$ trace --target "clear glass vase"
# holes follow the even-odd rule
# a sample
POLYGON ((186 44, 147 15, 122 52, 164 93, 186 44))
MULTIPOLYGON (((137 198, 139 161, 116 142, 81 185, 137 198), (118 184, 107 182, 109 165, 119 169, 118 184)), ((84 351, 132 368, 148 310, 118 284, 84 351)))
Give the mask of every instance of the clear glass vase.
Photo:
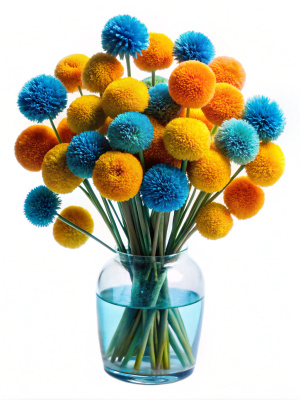
POLYGON ((204 303, 204 281, 202 273, 199 267, 190 257, 186 249, 177 254, 160 257, 142 256, 131 255, 119 252, 105 264, 99 276, 97 287, 97 310, 99 339, 105 371, 115 378, 130 382, 144 384, 161 384, 174 382, 186 378, 193 372, 196 360, 200 336, 204 303))

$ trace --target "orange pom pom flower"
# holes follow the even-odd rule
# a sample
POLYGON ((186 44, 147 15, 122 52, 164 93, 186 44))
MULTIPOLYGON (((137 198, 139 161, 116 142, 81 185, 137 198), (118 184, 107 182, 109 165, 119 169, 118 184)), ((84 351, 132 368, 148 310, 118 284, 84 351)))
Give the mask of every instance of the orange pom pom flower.
POLYGON ((213 71, 216 77, 216 83, 226 83, 230 84, 234 86, 240 90, 243 88, 246 78, 246 74, 244 69, 240 62, 231 57, 221 56, 222 57, 217 57, 209 63, 209 66, 213 71))
POLYGON ((85 66, 89 59, 87 56, 80 54, 73 54, 62 59, 57 65, 55 69, 55 75, 64 85, 68 92, 74 92, 78 90, 78 86, 82 87, 82 83, 81 76, 85 66))
POLYGON ((60 122, 57 127, 57 131, 61 140, 62 143, 70 143, 72 137, 76 135, 76 133, 72 131, 67 122, 67 118, 63 118, 60 122))
POLYGON ((197 215, 196 220, 196 227, 202 236, 208 239, 216 240, 224 237, 228 234, 231 229, 233 225, 233 220, 227 208, 223 205, 219 203, 213 202, 208 204, 201 208, 197 215))

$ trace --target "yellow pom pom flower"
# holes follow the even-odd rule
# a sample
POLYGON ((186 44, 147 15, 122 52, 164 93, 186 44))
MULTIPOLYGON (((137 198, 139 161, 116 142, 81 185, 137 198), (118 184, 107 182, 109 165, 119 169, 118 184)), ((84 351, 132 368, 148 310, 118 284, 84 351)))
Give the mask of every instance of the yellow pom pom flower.
POLYGON ((184 107, 189 108, 201 108, 211 100, 214 94, 216 82, 215 76, 211 69, 205 64, 194 60, 183 62, 178 65, 171 74, 169 81, 169 92, 174 101, 184 107))
POLYGON ((147 86, 142 82, 130 77, 117 80, 111 83, 106 89, 102 97, 103 101, 103 107, 104 111, 109 117, 114 118, 119 114, 129 111, 133 111, 142 112, 148 107, 149 97, 147 86))
POLYGON ((197 215, 196 220, 196 226, 201 235, 208 239, 216 240, 224 237, 228 234, 231 229, 233 225, 233 220, 227 208, 223 205, 219 203, 213 202, 208 204, 201 208, 197 215))
MULTIPOLYGON (((56 241, 61 245, 67 248, 73 249, 78 248, 83 245, 87 241, 89 237, 70 226, 57 218, 53 226, 53 234, 56 241)), ((60 215, 73 223, 77 225, 81 228, 92 234, 94 227, 94 223, 92 218, 89 212, 85 209, 81 207, 77 206, 69 206, 62 211, 60 215)))
POLYGON ((252 183, 248 177, 240 177, 233 180, 227 187, 224 192, 224 201, 230 212, 239 219, 247 219, 252 217, 257 214, 259 210, 263 207, 264 201, 264 194, 263 190, 259 187, 252 183))
POLYGON ((85 66, 89 59, 87 56, 80 54, 73 54, 62 59, 57 65, 55 71, 55 75, 63 84, 68 92, 74 92, 78 90, 78 86, 82 87, 82 83, 81 76, 85 66))
POLYGON ((106 120, 106 116, 103 110, 103 103, 101 98, 97 96, 93 95, 85 95, 78 98, 71 103, 67 111, 67 122, 71 130, 78 134, 87 131, 92 130, 96 130, 102 126, 106 120))
POLYGON ((45 185, 51 190, 56 193, 69 193, 73 191, 83 180, 75 175, 71 172, 67 165, 66 156, 68 145, 67 143, 63 143, 56 146, 49 151, 45 156, 42 165, 42 175, 45 185))
POLYGON ((45 125, 33 125, 24 130, 18 137, 15 144, 15 155, 18 162, 26 169, 30 171, 40 171, 42 166, 43 160, 47 152, 59 143, 53 130, 45 125))
POLYGON ((189 163, 188 168, 188 176, 190 181, 194 187, 205 192, 210 193, 217 191, 222 190, 227 183, 229 182, 230 178, 231 170, 230 161, 223 155, 219 152, 212 149, 210 149, 205 155, 198 160, 193 162, 189 163))
POLYGON ((62 142, 63 143, 70 143, 72 137, 76 135, 76 133, 71 130, 67 122, 67 118, 63 118, 60 122, 57 127, 57 131, 62 142))
POLYGON ((277 182, 282 175, 284 171, 285 167, 285 158, 283 153, 280 147, 276 144, 272 142, 267 143, 263 142, 260 145, 259 153, 253 161, 246 165, 246 171, 248 176, 252 182, 260 186, 270 186, 277 182))
POLYGON ((243 88, 246 78, 246 74, 244 69, 240 62, 231 57, 221 56, 222 57, 217 57, 209 63, 209 67, 213 70, 214 74, 215 74, 217 83, 223 82, 224 83, 228 83, 234 86, 240 90, 243 88))
POLYGON ((153 71, 165 69, 171 66, 173 59, 172 50, 173 52, 173 43, 170 38, 163 34, 157 33, 150 33, 150 43, 149 47, 145 50, 141 51, 142 55, 138 54, 136 59, 134 61, 137 67, 142 70, 150 72, 153 71))
POLYGON ((197 160, 207 152, 210 146, 210 132, 205 124, 198 120, 191 118, 175 118, 166 126, 163 138, 166 149, 175 159, 193 161, 197 160))
POLYGON ((82 74, 82 79, 84 87, 91 92, 98 93, 103 93, 109 84, 117 79, 121 78, 124 72, 124 69, 121 63, 113 56, 107 53, 97 53, 90 58, 85 67, 82 74))
POLYGON ((93 180, 94 184, 102 196, 111 200, 120 201, 126 201, 134 197, 138 193, 143 177, 143 172, 141 164, 132 154, 119 152, 120 151, 109 151, 100 156, 100 157, 96 162, 93 172, 93 180))
MULTIPOLYGON (((205 123, 209 130, 211 131, 214 126, 214 124, 209 121, 201 109, 190 109, 190 112, 189 117, 192 118, 197 119, 205 123)), ((185 108, 181 108, 183 109, 179 112, 178 117, 186 117, 187 109, 185 108)))
POLYGON ((230 84, 226 83, 216 83, 215 93, 212 99, 202 110, 209 121, 216 125, 220 126, 224 120, 228 120, 232 118, 238 119, 242 118, 244 107, 244 101, 243 96, 239 90, 230 84))
POLYGON ((112 118, 108 117, 107 117, 104 123, 98 130, 98 132, 105 136, 108 132, 108 129, 110 124, 113 120, 112 118))

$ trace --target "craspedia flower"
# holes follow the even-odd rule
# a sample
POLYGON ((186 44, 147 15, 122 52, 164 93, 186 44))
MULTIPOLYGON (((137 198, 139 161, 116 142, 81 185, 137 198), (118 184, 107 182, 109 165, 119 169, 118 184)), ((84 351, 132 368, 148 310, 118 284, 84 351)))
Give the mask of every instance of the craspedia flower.
POLYGON ((104 153, 97 161, 93 173, 93 180, 94 184, 102 196, 111 200, 120 201, 126 201, 134 197, 139 191, 143 176, 143 171, 140 163, 132 154, 115 151, 111 151, 104 153))
POLYGON ((178 116, 178 114, 182 107, 173 100, 169 93, 168 85, 166 84, 160 83, 149 89, 150 100, 148 106, 144 112, 148 115, 152 116, 160 122, 162 123, 166 123, 178 116))
MULTIPOLYGON (((164 77, 158 76, 160 75, 155 74, 155 85, 159 84, 160 83, 168 83, 168 79, 164 77)), ((150 76, 142 80, 143 83, 145 83, 148 89, 152 87, 152 76, 150 76)))
POLYGON ((212 149, 210 149, 205 155, 198 160, 188 164, 188 176, 189 180, 196 189, 202 190, 209 193, 222 190, 229 181, 230 179, 231 169, 229 160, 219 152, 212 149))
POLYGON ((81 76, 85 66, 89 59, 88 57, 82 54, 74 54, 63 58, 57 65, 54 73, 56 77, 60 80, 67 90, 69 92, 73 92, 78 91, 78 86, 82 87, 82 81, 81 76))
POLYGON ((97 131, 103 135, 103 136, 107 135, 109 126, 110 124, 113 120, 112 118, 108 117, 107 117, 104 123, 97 131))
POLYGON ((224 121, 224 122, 214 137, 214 141, 216 148, 220 150, 226 157, 238 164, 246 164, 255 159, 256 156, 259 150, 259 138, 255 129, 247 122, 243 120, 238 120, 233 118, 228 121, 224 121))
POLYGON ((153 127, 148 117, 138 112, 125 112, 127 113, 120 114, 110 123, 108 130, 108 138, 112 149, 134 154, 146 149, 150 146, 153 138, 153 127))
POLYGON ((27 219, 34 225, 40 227, 45 227, 51 224, 54 220, 55 216, 61 205, 61 201, 58 195, 54 193, 45 186, 41 185, 31 190, 27 196, 24 205, 24 212, 27 219))
POLYGON ((97 53, 90 58, 85 67, 82 74, 82 80, 85 88, 91 92, 99 93, 103 93, 108 85, 115 80, 121 78, 124 72, 124 69, 121 63, 113 56, 109 54, 105 53, 97 53))
POLYGON ((216 240, 224 237, 228 234, 231 229, 233 225, 233 220, 228 209, 223 205, 219 203, 213 202, 202 207, 198 213, 196 219, 196 226, 201 235, 208 239, 216 240))
MULTIPOLYGON (((67 248, 75 249, 85 244, 89 237, 70 226, 65 223, 57 218, 53 226, 53 235, 55 240, 61 245, 67 248)), ((94 223, 92 218, 89 212, 85 209, 81 207, 75 206, 69 206, 62 211, 60 215, 90 233, 92 233, 94 228, 94 223)))
POLYGON ((181 63, 174 69, 170 76, 169 83, 169 91, 171 96, 175 102, 187 108, 201 108, 211 100, 214 94, 216 81, 215 75, 207 65, 198 61, 192 61, 194 60, 181 63))
POLYGON ((74 133, 69 126, 66 118, 63 118, 59 123, 57 127, 57 131, 61 140, 62 143, 70 143, 71 139, 76 135, 75 131, 74 133))
POLYGON ((249 122, 257 131, 260 138, 260 140, 267 142, 276 140, 280 135, 283 131, 285 126, 285 119, 282 111, 279 107, 277 103, 264 96, 255 96, 246 102, 244 114, 243 118, 249 122))
POLYGON ((277 144, 270 142, 267 143, 261 142, 258 154, 254 160, 246 165, 246 170, 247 174, 251 181, 260 186, 270 186, 277 182, 282 175, 284 171, 285 167, 285 158, 283 153, 281 149, 277 144))
POLYGON ((181 160, 186 160, 193 161, 197 160, 207 152, 210 146, 210 133, 206 125, 201 121, 191 118, 175 118, 166 126, 163 138, 166 149, 174 158, 181 160))
POLYGON ((71 172, 67 165, 66 156, 68 145, 67 143, 63 143, 56 146, 49 151, 44 158, 42 165, 42 175, 45 185, 51 190, 56 193, 69 193, 73 191, 83 180, 71 172))
POLYGON ((217 57, 209 63, 209 67, 213 70, 214 74, 215 74, 217 83, 226 83, 230 84, 234 86, 240 90, 243 88, 246 78, 246 74, 244 69, 240 62, 231 57, 221 56, 222 57, 217 57))
MULTIPOLYGON (((201 109, 190 109, 189 119, 190 118, 192 118, 197 119, 205 123, 209 130, 211 131, 214 126, 206 117, 201 109)), ((179 112, 178 117, 186 117, 187 109, 185 108, 181 108, 183 109, 179 112)))
POLYGON ((263 190, 259 187, 252 183, 248 177, 240 177, 233 180, 226 188, 224 192, 224 201, 230 212, 239 219, 247 219, 252 217, 257 214, 259 210, 263 207, 264 201, 264 194, 263 190))
POLYGON ((173 57, 172 53, 173 47, 173 43, 171 39, 165 35, 160 33, 150 33, 150 44, 146 50, 141 50, 141 55, 137 54, 137 57, 133 60, 138 68, 144 71, 148 71, 148 72, 160 70, 165 69, 170 67, 173 61, 173 57))
POLYGON ((209 121, 216 125, 220 126, 224 121, 233 118, 239 119, 242 117, 244 109, 244 101, 243 96, 239 90, 230 84, 224 83, 217 83, 215 87, 215 92, 213 97, 207 105, 202 108, 202 110, 209 121))
POLYGON ((84 179, 92 177, 93 169, 98 158, 107 151, 111 149, 110 145, 106 138, 98 132, 94 131, 86 131, 76 136, 72 139, 70 144, 67 149, 66 159, 69 169, 77 176, 84 179))
POLYGON ((178 168, 165 164, 158 164, 149 169, 144 176, 140 191, 144 204, 151 209, 157 212, 170 212, 178 209, 183 206, 188 196, 189 191, 188 186, 188 181, 185 174, 178 168))
POLYGON ((115 81, 110 84, 105 91, 102 98, 103 100, 103 107, 105 114, 112 118, 114 118, 119 114, 129 111, 133 111, 142 112, 147 108, 149 100, 149 96, 147 86, 142 82, 130 77, 126 78, 123 78, 115 81))
POLYGON ((77 134, 86 131, 99 129, 98 128, 105 123, 106 116, 103 110, 103 103, 101 98, 97 96, 93 95, 85 95, 78 98, 71 103, 67 111, 67 122, 72 131, 73 131, 77 134))
POLYGON ((15 155, 19 163, 26 169, 30 171, 40 171, 44 157, 48 151, 59 143, 53 130, 46 126, 42 125, 33 125, 24 130, 18 137, 15 144, 15 155))
POLYGON ((50 116, 53 120, 62 111, 63 111, 67 104, 67 91, 61 82, 55 77, 47 75, 39 75, 26 83, 21 90, 18 97, 18 105, 21 113, 30 120, 40 123, 49 118, 50 116))
POLYGON ((141 51, 147 49, 149 42, 149 34, 145 25, 136 18, 128 15, 119 15, 112 18, 106 23, 102 32, 102 46, 104 50, 113 55, 119 55, 122 60, 126 56, 130 55, 136 59, 137 53, 141 54, 141 51))
POLYGON ((188 32, 181 34, 179 38, 175 41, 174 46, 173 53, 174 57, 178 62, 182 62, 192 60, 196 60, 201 62, 207 64, 212 60, 215 54, 215 50, 213 45, 209 38, 200 32, 188 31, 188 32))

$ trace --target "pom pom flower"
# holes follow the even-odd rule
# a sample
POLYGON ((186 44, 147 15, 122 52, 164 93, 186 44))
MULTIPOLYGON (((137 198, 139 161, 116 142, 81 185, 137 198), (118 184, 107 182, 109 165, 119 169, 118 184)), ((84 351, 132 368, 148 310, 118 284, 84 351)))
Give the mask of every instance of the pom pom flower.
POLYGON ((86 131, 76 136, 72 139, 70 144, 67 149, 67 164, 70 170, 76 175, 83 179, 92 177, 93 169, 98 158, 107 151, 111 149, 110 145, 106 138, 99 133, 95 131, 86 131))
POLYGON ((64 58, 60 60, 55 69, 55 76, 60 80, 67 90, 69 92, 74 92, 78 90, 78 86, 82 87, 82 83, 81 76, 84 68, 89 59, 87 56, 80 54, 74 54, 64 58))
POLYGON ((177 168, 164 164, 158 164, 149 169, 145 174, 140 190, 144 204, 150 208, 157 212, 170 212, 178 209, 183 206, 188 196, 189 190, 186 175, 177 168))
POLYGON ((39 75, 26 83, 21 90, 18 97, 18 105, 21 113, 30 120, 40 123, 49 118, 49 117, 53 119, 62 111, 63 111, 67 104, 67 92, 64 86, 58 79, 48 75, 39 75))
POLYGON ((227 208, 223 205, 219 203, 213 202, 202 207, 197 215, 196 220, 196 226, 201 235, 208 239, 216 240, 224 237, 228 234, 231 229, 233 225, 233 220, 227 208))
POLYGON ((63 118, 60 122, 57 127, 57 131, 62 142, 63 143, 70 143, 72 137, 76 135, 76 133, 72 131, 68 124, 67 119, 65 118, 63 118))
POLYGON ((130 55, 136 59, 137 53, 141 54, 141 51, 147 49, 149 42, 149 34, 145 25, 136 18, 128 15, 120 15, 110 19, 106 24, 102 32, 102 46, 104 50, 113 55, 119 55, 121 59, 130 55))
POLYGON ((153 138, 153 126, 146 116, 137 112, 125 112, 127 113, 120 114, 110 123, 108 130, 108 138, 113 149, 134 154, 146 149, 150 146, 153 138))
MULTIPOLYGON (((155 85, 160 84, 158 83, 163 83, 167 84, 168 83, 168 79, 155 74, 155 85)), ((145 83, 148 89, 152 87, 152 76, 150 76, 142 80, 143 83, 145 83)))
POLYGON ((234 86, 241 91, 245 83, 246 75, 245 71, 240 62, 231 57, 222 56, 220 57, 216 57, 213 61, 209 63, 209 67, 213 70, 214 74, 215 74, 217 83, 226 83, 230 84, 234 86))
POLYGON ((192 60, 196 60, 201 62, 207 64, 212 60, 215 54, 215 50, 213 45, 209 39, 203 34, 199 32, 190 31, 185 33, 184 33, 175 41, 174 45, 173 54, 175 58, 178 62, 182 62, 192 60))
POLYGON ((108 133, 108 129, 110 124, 113 120, 112 118, 108 117, 107 117, 104 123, 98 130, 98 132, 102 134, 104 136, 108 133))
POLYGON ((40 227, 45 227, 51 224, 54 220, 55 216, 61 205, 61 201, 58 195, 54 193, 45 186, 41 185, 31 190, 27 196, 24 205, 24 212, 27 219, 34 225, 40 227))
MULTIPOLYGON (((190 109, 189 119, 190 118, 192 118, 197 119, 205 123, 209 130, 211 131, 214 126, 206 117, 201 109, 190 109)), ((181 108, 183 109, 179 112, 178 117, 186 117, 187 111, 187 109, 185 108, 181 108)))

